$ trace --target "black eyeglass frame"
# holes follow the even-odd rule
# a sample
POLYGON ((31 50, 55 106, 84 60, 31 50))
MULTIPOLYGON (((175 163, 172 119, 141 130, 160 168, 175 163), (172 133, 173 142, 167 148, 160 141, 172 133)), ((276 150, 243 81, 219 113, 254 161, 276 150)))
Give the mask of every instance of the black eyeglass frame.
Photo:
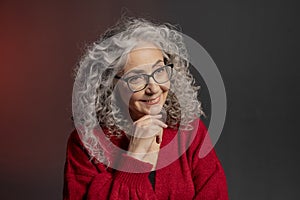
POLYGON ((128 87, 131 91, 135 93, 136 92, 138 92, 144 89, 148 86, 150 77, 152 77, 155 82, 159 84, 162 84, 168 82, 170 80, 171 80, 173 73, 173 69, 174 65, 171 63, 169 64, 167 64, 162 67, 159 68, 152 72, 153 73, 149 75, 147 74, 140 74, 145 76, 147 77, 145 86, 143 88, 136 91, 132 90, 130 86, 129 87, 129 83, 128 80, 135 76, 133 76, 125 78, 123 78, 119 76, 116 75, 115 78, 121 80, 125 81, 127 83, 128 87), (169 79, 167 81, 159 83, 154 77, 153 75, 159 70, 163 69, 161 68, 165 68, 167 67, 171 67, 171 71, 169 79))

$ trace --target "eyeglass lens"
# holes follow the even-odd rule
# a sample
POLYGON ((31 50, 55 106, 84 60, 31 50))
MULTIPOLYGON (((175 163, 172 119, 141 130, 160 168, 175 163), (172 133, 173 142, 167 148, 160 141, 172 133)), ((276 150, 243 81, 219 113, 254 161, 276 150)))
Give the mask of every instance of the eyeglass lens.
POLYGON ((165 66, 156 70, 150 75, 143 74, 137 75, 134 76, 128 79, 128 86, 129 86, 131 90, 136 91, 142 90, 143 89, 148 85, 150 76, 151 77, 153 77, 154 81, 160 84, 167 82, 171 78, 172 72, 172 68, 169 66, 165 66))

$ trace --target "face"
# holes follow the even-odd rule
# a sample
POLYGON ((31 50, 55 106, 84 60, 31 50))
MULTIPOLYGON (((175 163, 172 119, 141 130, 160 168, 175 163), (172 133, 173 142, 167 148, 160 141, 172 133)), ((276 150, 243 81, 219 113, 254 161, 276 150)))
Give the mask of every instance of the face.
MULTIPOLYGON (((125 81, 120 81, 124 83, 119 84, 119 92, 122 99, 125 104, 129 107, 129 111, 132 119, 135 121, 145 115, 154 115, 159 114, 166 100, 170 86, 170 81, 160 84, 154 81, 152 77, 151 77, 148 84, 145 88, 140 91, 136 92, 132 92, 125 81)), ((139 47, 134 49, 129 53, 127 61, 123 70, 123 74, 122 78, 126 78, 141 74, 146 74, 151 75, 153 71, 154 71, 165 65, 163 61, 164 60, 163 55, 161 50, 156 47, 152 45, 144 45, 143 47, 139 47)))

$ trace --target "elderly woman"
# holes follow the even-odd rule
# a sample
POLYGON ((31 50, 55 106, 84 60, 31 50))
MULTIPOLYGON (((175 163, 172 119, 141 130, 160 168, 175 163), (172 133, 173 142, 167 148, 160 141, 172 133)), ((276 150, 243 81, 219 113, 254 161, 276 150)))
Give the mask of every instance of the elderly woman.
POLYGON ((171 25, 166 24, 158 25, 142 19, 136 19, 126 18, 103 34, 99 40, 89 47, 78 68, 73 93, 73 114, 76 130, 71 134, 68 142, 65 168, 64 199, 195 199, 228 199, 226 182, 223 170, 214 150, 210 151, 203 159, 198 156, 200 149, 204 147, 203 140, 207 133, 206 128, 199 118, 203 114, 200 103, 197 99, 198 87, 193 85, 194 80, 188 69, 189 64, 187 52, 181 36, 171 25))

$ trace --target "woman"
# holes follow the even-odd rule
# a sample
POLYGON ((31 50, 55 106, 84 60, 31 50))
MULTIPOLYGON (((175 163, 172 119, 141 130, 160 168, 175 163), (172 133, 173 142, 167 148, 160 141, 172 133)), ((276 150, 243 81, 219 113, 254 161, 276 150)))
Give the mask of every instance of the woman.
POLYGON ((123 19, 115 26, 110 29, 96 42, 89 48, 79 65, 73 93, 73 112, 76 129, 71 135, 68 142, 65 172, 64 199, 210 199, 228 199, 226 182, 223 170, 214 150, 210 151, 206 157, 202 158, 198 156, 200 148, 206 148, 202 143, 207 132, 205 126, 198 118, 203 114, 201 106, 197 98, 198 87, 193 86, 194 79, 188 70, 188 55, 181 35, 171 26, 167 24, 157 25, 143 19, 128 19, 123 19))

